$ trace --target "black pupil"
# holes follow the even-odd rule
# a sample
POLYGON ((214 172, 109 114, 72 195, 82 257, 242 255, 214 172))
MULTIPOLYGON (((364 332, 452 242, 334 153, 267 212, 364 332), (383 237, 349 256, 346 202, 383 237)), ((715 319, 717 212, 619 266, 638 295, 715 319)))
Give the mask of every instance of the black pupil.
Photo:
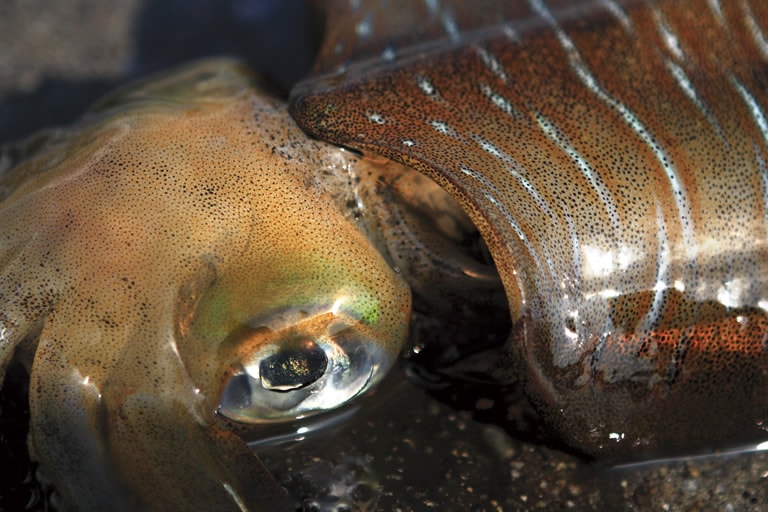
POLYGON ((298 347, 285 348, 276 354, 264 359, 260 363, 260 378, 262 386, 267 389, 275 391, 289 391, 306 387, 319 379, 325 372, 327 365, 327 358, 324 351, 311 340, 305 340, 298 347))

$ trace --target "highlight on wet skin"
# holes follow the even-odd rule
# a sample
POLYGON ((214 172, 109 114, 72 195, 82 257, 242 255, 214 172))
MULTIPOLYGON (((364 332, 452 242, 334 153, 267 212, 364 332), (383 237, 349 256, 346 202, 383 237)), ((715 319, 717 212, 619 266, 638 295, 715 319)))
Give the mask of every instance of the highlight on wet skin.
POLYGON ((182 508, 192 500, 210 510, 227 510, 243 502, 265 508, 287 499, 243 441, 228 428, 226 418, 247 424, 292 419, 335 408, 371 388, 394 362, 407 331, 410 309, 410 291, 377 249, 339 207, 355 197, 353 189, 331 191, 319 178, 326 173, 342 174, 344 184, 361 160, 354 154, 307 138, 291 121, 283 104, 256 91, 242 66, 232 61, 209 61, 118 93, 73 128, 57 135, 52 148, 35 155, 2 178, 11 191, 2 202, 2 271, 0 285, 3 360, 30 353, 30 447, 44 477, 53 482, 62 499, 88 511, 114 507, 182 508))
POLYGON ((389 1, 387 19, 376 2, 330 2, 326 38, 314 72, 293 90, 289 107, 264 92, 242 64, 226 59, 203 61, 131 86, 99 102, 77 125, 44 133, 12 154, 19 164, 0 177, 0 374, 15 360, 30 371, 30 454, 65 505, 84 510, 290 510, 292 502, 243 439, 265 427, 333 410, 361 396, 380 382, 405 345, 413 309, 447 323, 511 319, 508 339, 485 354, 489 376, 501 385, 519 381, 545 426, 582 455, 614 461, 690 453, 765 439, 768 384, 768 113, 768 3, 751 0, 550 1, 457 3, 389 1))

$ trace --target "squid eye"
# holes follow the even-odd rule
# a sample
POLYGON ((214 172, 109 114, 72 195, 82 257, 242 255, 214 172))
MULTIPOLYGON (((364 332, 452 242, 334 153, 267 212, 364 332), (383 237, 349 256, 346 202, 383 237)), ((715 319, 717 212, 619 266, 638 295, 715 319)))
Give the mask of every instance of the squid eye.
POLYGON ((232 420, 249 423, 292 420, 336 408, 371 387, 393 363, 395 357, 364 334, 364 330, 355 326, 333 324, 324 328, 325 333, 321 335, 310 335, 306 333, 286 335, 271 343, 262 345, 230 379, 226 385, 220 401, 219 412, 232 420))
POLYGON ((327 369, 328 359, 322 348, 310 340, 306 340, 300 347, 279 350, 275 355, 263 359, 259 364, 259 374, 262 387, 272 391, 289 391, 306 387, 321 378, 327 369))

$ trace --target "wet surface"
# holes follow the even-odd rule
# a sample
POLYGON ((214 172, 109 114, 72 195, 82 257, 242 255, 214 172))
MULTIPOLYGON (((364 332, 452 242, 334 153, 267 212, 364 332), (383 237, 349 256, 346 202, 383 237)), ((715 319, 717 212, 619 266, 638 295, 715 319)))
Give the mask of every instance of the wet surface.
MULTIPOLYGON (((290 490, 299 510, 491 510, 716 510, 720 511, 765 510, 768 506, 768 453, 717 456, 621 468, 608 468, 584 460, 549 443, 533 415, 513 398, 515 390, 465 385, 430 393, 411 384, 402 367, 341 426, 269 449, 256 448, 279 481, 290 490)), ((45 126, 70 122, 92 101, 118 83, 199 55, 222 53, 246 56, 259 68, 272 74, 276 83, 287 85, 307 68, 312 51, 306 31, 313 22, 304 15, 286 17, 282 1, 187 1, 183 10, 172 0, 149 3, 126 0, 102 8, 97 0, 68 0, 57 2, 5 2, 0 5, 0 72, 0 141, 20 137, 45 126), (177 27, 173 41, 164 41, 169 26, 177 27), (290 60, 291 70, 274 71, 290 60), (289 47, 296 57, 286 57, 289 47)), ((46 510, 48 501, 26 456, 25 374, 17 369, 11 372, 0 396, 0 467, 12 469, 0 483, 0 510, 46 510)))
MULTIPOLYGON (((362 407, 353 418, 337 430, 272 450, 259 450, 269 468, 297 500, 297 509, 325 511, 358 510, 693 510, 765 510, 768 500, 768 457, 765 453, 715 456, 625 467, 610 467, 587 461, 547 444, 546 440, 530 443, 514 437, 498 425, 477 421, 476 416, 488 416, 490 409, 519 411, 520 407, 500 407, 505 398, 480 391, 472 409, 453 403, 446 404, 415 388, 401 374, 392 376, 362 407)), ((445 393, 443 398, 465 401, 460 395, 467 388, 445 393)), ((534 431, 517 435, 533 435, 540 426, 529 421, 526 427, 534 431)), ((510 418, 505 427, 520 422, 517 418, 510 418)))
MULTIPOLYGON (((471 407, 438 401, 424 390, 414 387, 399 368, 378 390, 346 414, 340 425, 309 433, 294 433, 273 446, 255 448, 274 475, 288 489, 299 511, 401 510, 405 511, 454 510, 480 511, 551 510, 680 510, 759 511, 768 506, 768 453, 725 455, 615 468, 589 462, 542 442, 526 442, 514 437, 498 425, 478 421, 475 417, 498 413, 502 409, 516 411, 510 424, 520 424, 519 408, 500 407, 505 401, 484 386, 471 407)), ((23 372, 13 371, 14 384, 5 387, 0 400, 2 407, 0 449, 4 467, 14 467, 13 476, 4 480, 0 494, 0 510, 48 510, 45 494, 33 477, 33 466, 25 459, 23 399, 23 372)), ((460 388, 442 394, 445 399, 466 403, 469 390, 460 388)), ((534 432, 539 426, 529 418, 522 423, 534 432)))

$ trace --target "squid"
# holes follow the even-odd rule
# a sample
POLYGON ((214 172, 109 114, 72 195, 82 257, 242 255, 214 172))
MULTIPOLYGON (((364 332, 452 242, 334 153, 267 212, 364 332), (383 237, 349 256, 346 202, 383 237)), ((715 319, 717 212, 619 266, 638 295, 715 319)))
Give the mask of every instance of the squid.
POLYGON ((501 385, 519 381, 543 422, 568 445, 587 456, 615 461, 693 452, 765 439, 768 378, 768 168, 768 6, 749 0, 530 0, 526 2, 328 2, 325 40, 313 72, 293 89, 288 104, 269 95, 257 77, 234 59, 210 59, 137 83, 102 99, 73 127, 49 130, 5 153, 15 163, 0 175, 0 369, 19 361, 30 371, 30 454, 69 510, 291 510, 292 503, 244 440, 269 426, 321 414, 356 399, 380 382, 406 345, 412 304, 423 304, 437 316, 460 311, 465 302, 492 319, 501 297, 512 324, 508 338, 487 354, 487 374, 501 385), (493 266, 465 246, 475 232, 482 237, 493 266))

